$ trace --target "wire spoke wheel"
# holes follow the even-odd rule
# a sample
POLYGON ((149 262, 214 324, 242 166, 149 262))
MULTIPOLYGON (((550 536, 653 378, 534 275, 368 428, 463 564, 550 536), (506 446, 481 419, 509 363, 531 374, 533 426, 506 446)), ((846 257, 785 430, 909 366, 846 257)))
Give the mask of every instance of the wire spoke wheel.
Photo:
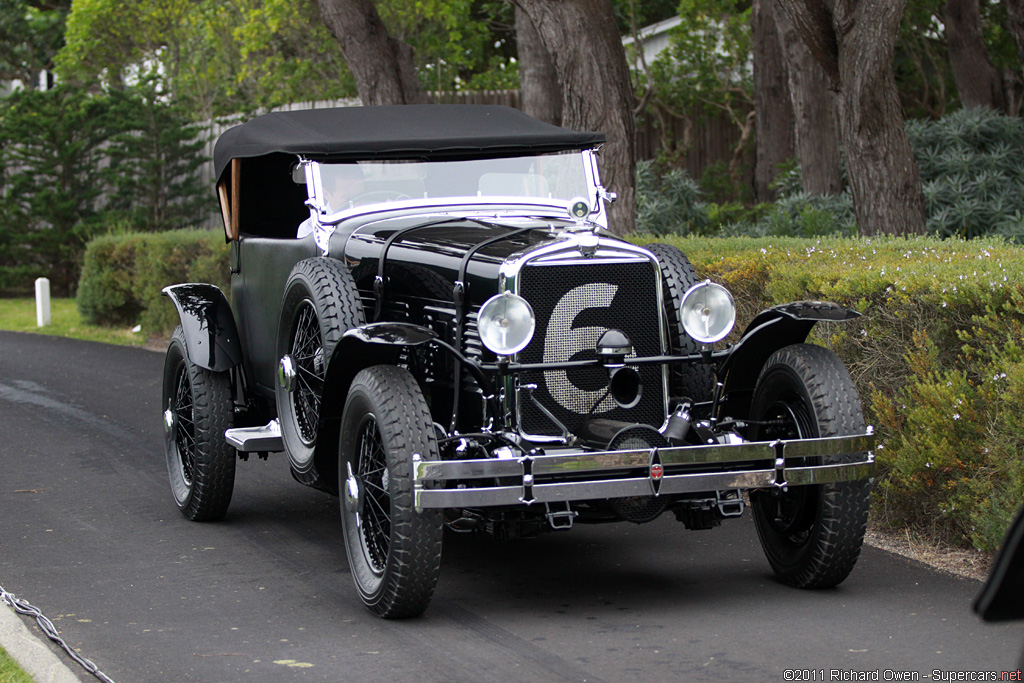
POLYGON ((301 483, 327 490, 333 490, 335 461, 333 448, 321 456, 316 450, 317 439, 321 429, 321 405, 325 393, 329 366, 334 349, 345 332, 364 323, 365 319, 362 303, 351 274, 344 264, 332 258, 316 257, 302 260, 295 264, 285 284, 277 339, 280 379, 276 387, 276 402, 283 440, 293 475, 301 483))
POLYGON ((372 612, 387 619, 419 616, 429 604, 439 573, 443 520, 440 510, 416 511, 412 456, 417 455, 424 460, 437 460, 438 452, 433 421, 419 385, 407 369, 381 365, 361 370, 352 381, 343 412, 339 445, 339 489, 342 493, 341 514, 347 555, 353 579, 361 599, 372 612))
POLYGON ((162 402, 164 408, 166 464, 172 493, 181 513, 193 522, 220 519, 225 515, 233 493, 235 466, 235 451, 224 438, 224 431, 233 425, 234 405, 229 374, 225 372, 213 372, 189 362, 184 334, 180 325, 173 334, 165 359, 162 402))
POLYGON ((358 466, 355 473, 362 483, 365 497, 361 522, 363 549, 368 563, 375 574, 382 574, 385 568, 390 546, 391 519, 386 456, 375 418, 368 414, 357 438, 358 447, 358 466))
MULTIPOLYGON (((801 588, 832 587, 843 581, 852 570, 858 558, 866 527, 869 487, 865 480, 832 484, 784 487, 751 492, 751 505, 757 532, 768 561, 780 581, 801 588)), ((754 440, 797 439, 863 433, 865 426, 856 390, 845 368, 836 356, 822 347, 799 344, 778 350, 767 360, 758 379, 752 402, 751 417, 758 426, 753 435, 754 440)), ((809 458, 808 465, 837 463, 861 454, 809 458)))
POLYGON ((195 453, 195 439, 193 401, 186 364, 184 360, 179 364, 176 376, 176 388, 173 406, 173 411, 175 420, 174 433, 174 444, 182 479, 188 486, 192 486, 196 460, 195 453))
POLYGON ((294 414, 301 440, 305 445, 312 445, 315 441, 321 398, 323 391, 326 370, 324 362, 324 350, 320 327, 312 302, 305 300, 300 307, 291 348, 291 355, 296 367, 296 385, 291 395, 294 414))

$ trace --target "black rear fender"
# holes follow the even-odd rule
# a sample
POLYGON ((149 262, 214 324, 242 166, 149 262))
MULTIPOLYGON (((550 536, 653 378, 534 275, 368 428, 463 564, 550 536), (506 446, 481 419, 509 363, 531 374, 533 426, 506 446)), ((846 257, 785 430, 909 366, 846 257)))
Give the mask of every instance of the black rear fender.
POLYGON ((172 301, 177 309, 186 341, 186 350, 189 362, 213 372, 224 372, 236 366, 242 361, 242 352, 235 322, 228 302, 222 291, 216 285, 191 283, 169 286, 162 290, 172 301))

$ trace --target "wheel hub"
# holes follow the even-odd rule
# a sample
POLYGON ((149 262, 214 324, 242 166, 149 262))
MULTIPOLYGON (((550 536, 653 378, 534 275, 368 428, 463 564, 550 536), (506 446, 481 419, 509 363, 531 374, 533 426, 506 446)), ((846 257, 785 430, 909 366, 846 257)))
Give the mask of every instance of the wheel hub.
POLYGON ((170 407, 170 406, 164 411, 163 420, 165 432, 169 434, 173 431, 177 423, 176 415, 170 407))
POLYGON ((278 374, 279 383, 286 392, 292 392, 295 386, 296 372, 295 364, 291 356, 287 354, 281 358, 279 363, 278 374))
POLYGON ((343 494, 345 507, 348 513, 355 514, 358 526, 362 505, 363 495, 364 495, 362 482, 354 474, 350 463, 346 463, 347 471, 347 477, 345 481, 343 494))

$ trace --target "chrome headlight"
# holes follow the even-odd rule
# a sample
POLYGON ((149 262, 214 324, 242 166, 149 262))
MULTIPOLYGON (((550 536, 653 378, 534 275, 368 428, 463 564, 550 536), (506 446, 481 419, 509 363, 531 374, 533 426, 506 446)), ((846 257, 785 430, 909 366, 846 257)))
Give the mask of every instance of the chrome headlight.
POLYGON ((512 355, 526 347, 532 339, 535 328, 535 316, 531 306, 524 298, 510 292, 506 292, 492 297, 483 304, 478 315, 478 330, 482 343, 490 350, 499 355, 512 355))
POLYGON ((680 310, 683 326, 688 335, 697 341, 706 344, 714 343, 726 337, 731 331, 735 322, 736 312, 733 298, 725 287, 708 281, 693 285, 684 295, 680 310))

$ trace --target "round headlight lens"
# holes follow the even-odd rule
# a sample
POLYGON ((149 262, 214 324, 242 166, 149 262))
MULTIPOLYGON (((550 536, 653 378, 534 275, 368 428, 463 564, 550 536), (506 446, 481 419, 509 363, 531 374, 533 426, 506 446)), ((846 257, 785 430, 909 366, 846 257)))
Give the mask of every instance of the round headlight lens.
POLYGON ((525 299, 510 292, 506 292, 492 297, 483 304, 478 315, 478 330, 482 343, 489 349, 499 355, 512 355, 526 347, 532 339, 535 328, 535 317, 531 306, 525 299))
POLYGON ((736 312, 733 298, 725 287, 708 281, 693 285, 684 295, 680 311, 684 328, 689 336, 701 343, 710 344, 725 338, 731 331, 735 322, 736 312))

